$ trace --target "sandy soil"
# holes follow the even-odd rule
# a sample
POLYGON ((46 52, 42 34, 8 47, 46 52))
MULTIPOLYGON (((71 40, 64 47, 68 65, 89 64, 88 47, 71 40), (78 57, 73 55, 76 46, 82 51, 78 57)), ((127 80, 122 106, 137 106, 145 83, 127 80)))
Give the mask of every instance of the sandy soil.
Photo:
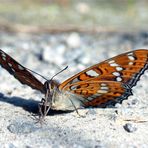
MULTIPOLYGON (((98 148, 99 147, 111 148, 120 147, 120 148, 127 147, 141 147, 145 148, 148 147, 148 91, 147 87, 148 77, 148 71, 142 76, 136 87, 133 88, 133 96, 128 97, 128 100, 124 100, 122 104, 118 104, 114 107, 100 108, 79 109, 79 114, 85 117, 80 117, 75 111, 70 113, 56 112, 50 112, 46 118, 46 122, 42 126, 36 122, 31 114, 38 112, 38 103, 43 96, 39 92, 21 84, 6 71, 2 68, 0 68, 0 112, 1 110, 0 119, 0 147, 9 147, 13 148, 18 147, 71 147, 75 148, 92 147, 98 148)), ((70 76, 80 71, 89 66, 97 63, 103 60, 123 52, 129 51, 129 49, 144 48, 148 48, 148 41, 147 43, 148 36, 142 33, 132 34, 110 34, 91 36, 77 33, 54 35, 39 35, 13 34, 1 32, 0 39, 1 48, 12 56, 24 65, 50 78, 61 69, 68 65, 69 65, 68 70, 55 77, 61 82, 70 76)))

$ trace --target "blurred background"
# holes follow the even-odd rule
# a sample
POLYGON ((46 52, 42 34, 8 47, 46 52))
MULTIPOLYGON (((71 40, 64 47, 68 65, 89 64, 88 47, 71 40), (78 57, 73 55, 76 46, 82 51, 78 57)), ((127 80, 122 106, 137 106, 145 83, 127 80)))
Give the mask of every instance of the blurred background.
POLYGON ((71 73, 79 71, 90 65, 100 62, 100 61, 111 57, 120 53, 139 48, 148 48, 148 42, 148 4, 148 0, 109 0, 81 0, 83 1, 75 0, 0 0, 0 47, 7 52, 12 55, 14 54, 17 59, 22 63, 38 71, 41 69, 46 69, 47 75, 53 75, 54 73, 69 64, 71 73), (51 72, 45 68, 47 65, 51 72))
POLYGON ((80 0, 82 1, 76 0, 0 0, 0 24, 1 29, 7 29, 12 31, 31 32, 38 32, 36 31, 42 32, 47 31, 51 32, 66 31, 76 31, 89 33, 95 31, 93 32, 106 31, 119 31, 122 29, 130 31, 135 31, 138 29, 142 30, 147 29, 148 13, 148 4, 147 0, 140 0, 142 1, 134 0, 113 0, 107 1, 109 0, 80 0), (37 27, 43 27, 42 29, 37 27))

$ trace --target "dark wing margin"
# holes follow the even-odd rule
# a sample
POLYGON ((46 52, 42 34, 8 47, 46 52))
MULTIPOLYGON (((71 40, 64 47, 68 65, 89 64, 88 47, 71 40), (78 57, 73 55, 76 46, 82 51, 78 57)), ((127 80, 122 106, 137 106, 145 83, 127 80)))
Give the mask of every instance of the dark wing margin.
POLYGON ((34 89, 41 91, 43 94, 44 92, 44 87, 42 83, 34 76, 23 66, 16 61, 11 57, 3 51, 0 48, 0 65, 5 69, 18 80, 23 84, 25 84, 29 86, 34 89))

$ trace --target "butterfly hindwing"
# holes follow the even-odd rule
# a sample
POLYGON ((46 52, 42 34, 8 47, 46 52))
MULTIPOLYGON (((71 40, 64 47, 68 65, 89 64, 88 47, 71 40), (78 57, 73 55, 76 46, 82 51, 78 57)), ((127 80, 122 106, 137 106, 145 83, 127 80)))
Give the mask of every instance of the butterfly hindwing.
POLYGON ((84 82, 80 81, 82 82, 72 84, 67 86, 66 89, 66 90, 71 92, 72 93, 79 95, 83 98, 84 98, 82 102, 82 103, 85 107, 90 106, 105 106, 109 103, 107 102, 112 102, 112 104, 116 102, 116 104, 118 99, 115 98, 119 98, 121 99, 117 102, 122 102, 122 100, 126 98, 130 95, 132 94, 131 89, 128 85, 125 85, 122 83, 114 81, 92 81, 84 82))

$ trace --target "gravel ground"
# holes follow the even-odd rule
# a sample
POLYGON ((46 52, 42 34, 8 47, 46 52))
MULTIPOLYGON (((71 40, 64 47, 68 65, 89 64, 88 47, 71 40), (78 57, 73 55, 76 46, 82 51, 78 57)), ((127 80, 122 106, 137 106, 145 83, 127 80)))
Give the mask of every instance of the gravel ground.
MULTIPOLYGON (((19 147, 69 147, 78 148, 89 147, 103 147, 107 148, 116 147, 140 147, 144 148, 148 147, 148 91, 147 87, 148 77, 148 71, 142 76, 136 87, 133 88, 133 96, 131 96, 121 104, 116 104, 116 107, 98 108, 82 109, 78 112, 86 117, 79 117, 76 112, 67 113, 57 112, 50 112, 46 119, 46 123, 42 125, 36 124, 36 120, 32 119, 32 113, 37 113, 38 109, 37 105, 43 96, 37 91, 33 90, 27 86, 21 84, 2 68, 0 68, 0 107, 1 111, 0 118, 0 147, 7 147, 12 148, 19 147)), ((144 48, 148 48, 148 33, 143 32, 131 33, 110 33, 90 35, 74 33, 62 34, 47 34, 33 35, 25 34, 0 32, 0 47, 23 65, 35 71, 40 73, 50 79, 55 74, 68 65, 68 69, 56 77, 57 80, 62 81, 82 70, 87 67, 123 52, 126 52, 132 49, 144 48)))

